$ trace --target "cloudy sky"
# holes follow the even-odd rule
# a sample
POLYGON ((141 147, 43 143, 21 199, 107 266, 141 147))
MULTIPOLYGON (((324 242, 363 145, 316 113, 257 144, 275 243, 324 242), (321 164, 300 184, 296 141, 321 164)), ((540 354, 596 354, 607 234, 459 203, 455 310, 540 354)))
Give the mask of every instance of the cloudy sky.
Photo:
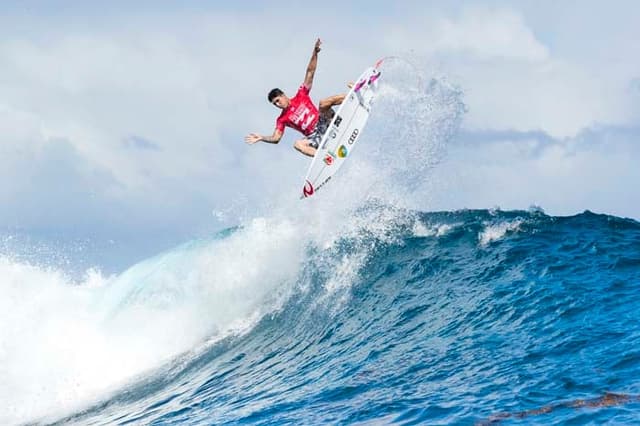
POLYGON ((351 2, 327 1, 297 7, 288 2, 146 1, 128 2, 116 0, 107 5, 77 1, 4 1, 0 7, 0 228, 112 236, 162 236, 178 242, 228 224, 280 193, 297 190, 309 162, 291 148, 295 133, 289 130, 280 144, 247 146, 242 139, 247 132, 271 133, 277 111, 265 101, 265 93, 275 85, 291 93, 300 83, 316 36, 324 39, 313 97, 337 92, 379 56, 394 55, 412 59, 425 80, 437 75, 459 88, 466 113, 431 174, 427 210, 500 207, 513 210, 538 205, 551 214, 565 215, 589 210, 640 219, 640 145, 640 56, 638 52, 640 3, 632 1, 451 1, 351 2))

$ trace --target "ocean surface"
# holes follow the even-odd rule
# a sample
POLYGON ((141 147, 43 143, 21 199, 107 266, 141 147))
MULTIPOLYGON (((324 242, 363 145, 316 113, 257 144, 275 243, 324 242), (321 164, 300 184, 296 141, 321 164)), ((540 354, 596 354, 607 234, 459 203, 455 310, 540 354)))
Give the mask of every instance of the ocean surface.
POLYGON ((373 201, 349 212, 349 228, 339 227, 333 235, 305 233, 296 221, 258 218, 208 239, 193 241, 136 264, 122 273, 106 276, 94 271, 78 282, 56 269, 1 257, 3 299, 0 303, 2 364, 2 424, 346 424, 564 424, 640 424, 640 222, 587 212, 568 217, 552 217, 537 209, 526 211, 474 210, 428 213, 397 209, 373 201))

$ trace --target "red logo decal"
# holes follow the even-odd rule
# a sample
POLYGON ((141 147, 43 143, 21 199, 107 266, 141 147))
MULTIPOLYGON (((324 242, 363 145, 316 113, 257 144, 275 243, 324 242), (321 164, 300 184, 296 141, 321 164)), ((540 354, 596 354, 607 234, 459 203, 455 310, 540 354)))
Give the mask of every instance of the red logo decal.
POLYGON ((303 195, 305 198, 310 196, 314 194, 314 189, 312 184, 307 180, 303 188, 303 195))
POLYGON ((330 155, 329 154, 324 158, 324 162, 329 166, 333 164, 334 160, 334 158, 330 155))

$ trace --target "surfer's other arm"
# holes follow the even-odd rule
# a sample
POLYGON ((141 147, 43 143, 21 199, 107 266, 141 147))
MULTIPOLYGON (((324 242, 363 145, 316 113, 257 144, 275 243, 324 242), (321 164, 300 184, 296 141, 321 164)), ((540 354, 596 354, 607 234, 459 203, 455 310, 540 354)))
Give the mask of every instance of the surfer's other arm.
POLYGON ((276 144, 282 139, 283 132, 276 128, 271 136, 265 136, 254 133, 251 133, 245 137, 245 142, 249 144, 254 144, 261 141, 269 143, 276 144))
POLYGON ((321 40, 318 38, 315 43, 312 55, 307 68, 303 85, 310 90, 312 86, 315 73, 317 66, 318 53, 320 52, 321 48, 321 40))

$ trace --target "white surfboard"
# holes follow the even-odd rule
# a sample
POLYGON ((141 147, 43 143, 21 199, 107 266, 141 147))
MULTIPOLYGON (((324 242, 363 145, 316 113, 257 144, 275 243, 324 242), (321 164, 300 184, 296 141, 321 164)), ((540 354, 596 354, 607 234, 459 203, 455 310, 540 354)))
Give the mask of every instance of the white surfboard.
POLYGON ((368 119, 372 104, 377 94, 380 75, 379 68, 383 60, 381 59, 372 67, 365 70, 351 89, 336 112, 321 141, 306 176, 303 188, 302 198, 310 197, 327 183, 343 164, 350 155, 368 119))

